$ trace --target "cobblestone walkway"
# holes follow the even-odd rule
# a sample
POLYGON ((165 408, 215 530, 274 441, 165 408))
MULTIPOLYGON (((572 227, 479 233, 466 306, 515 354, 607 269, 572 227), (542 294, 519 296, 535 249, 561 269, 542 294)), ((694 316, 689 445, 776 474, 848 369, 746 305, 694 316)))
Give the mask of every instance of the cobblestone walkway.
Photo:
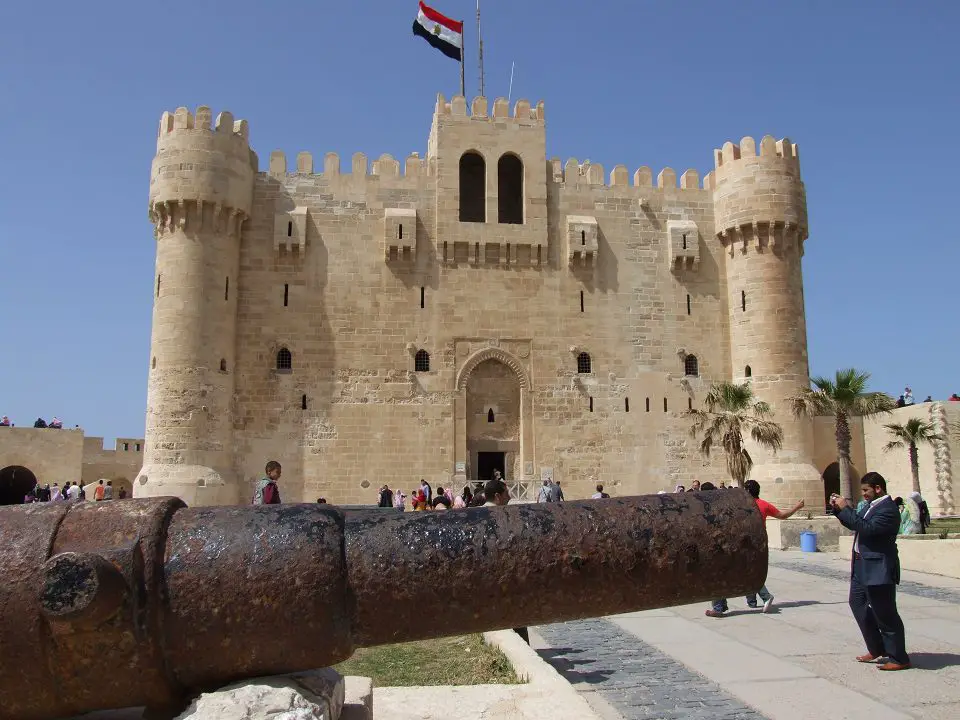
MULTIPOLYGON (((850 571, 830 568, 795 560, 778 560, 775 553, 770 553, 770 565, 777 568, 838 580, 848 584, 850 579, 850 571)), ((897 592, 924 598, 937 600, 960 605, 960 592, 944 588, 939 588, 908 581, 902 581, 897 588, 897 592)))
POLYGON ((536 627, 537 631, 552 647, 538 652, 581 692, 596 692, 628 720, 654 718, 658 720, 702 719, 729 720, 764 720, 764 716, 746 706, 719 686, 687 668, 653 647, 627 633, 608 621, 597 619, 536 627))

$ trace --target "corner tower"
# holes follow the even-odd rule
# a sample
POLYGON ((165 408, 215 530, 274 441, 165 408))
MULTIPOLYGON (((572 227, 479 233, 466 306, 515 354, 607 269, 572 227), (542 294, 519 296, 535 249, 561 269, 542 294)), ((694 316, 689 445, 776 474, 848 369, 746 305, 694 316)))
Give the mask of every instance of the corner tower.
POLYGON ((186 107, 162 114, 150 183, 149 218, 154 223, 157 247, 144 461, 144 465, 134 485, 134 497, 177 495, 191 505, 235 504, 239 490, 233 467, 232 408, 241 225, 250 216, 257 161, 249 147, 247 121, 235 121, 229 112, 221 112, 213 125, 210 108, 199 107, 195 117, 186 107))
POLYGON ((785 139, 778 142, 766 135, 757 150, 754 138, 743 138, 739 146, 729 142, 715 152, 715 170, 709 182, 713 190, 716 233, 727 251, 726 266, 732 373, 734 382, 751 381, 758 397, 770 403, 784 431, 783 449, 775 454, 755 449, 752 477, 762 484, 764 496, 775 502, 790 502, 802 497, 810 508, 819 508, 823 501, 822 480, 813 463, 813 421, 794 419, 786 399, 809 386, 809 376, 801 259, 808 232, 805 193, 801 179, 797 146, 785 139))

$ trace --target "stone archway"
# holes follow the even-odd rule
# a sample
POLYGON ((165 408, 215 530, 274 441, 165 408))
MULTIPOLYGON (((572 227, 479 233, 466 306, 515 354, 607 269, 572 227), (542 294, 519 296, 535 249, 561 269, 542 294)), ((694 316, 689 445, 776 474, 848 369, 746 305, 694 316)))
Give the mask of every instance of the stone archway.
MULTIPOLYGON (((825 507, 829 507, 829 499, 832 493, 840 493, 840 474, 838 462, 831 462, 824 470, 821 476, 823 483, 824 499, 825 507)), ((857 484, 860 478, 860 474, 856 468, 851 463, 850 472, 850 478, 854 496, 856 499, 858 487, 857 484)))
POLYGON ((0 470, 0 505, 9 505, 22 504, 24 498, 37 484, 36 476, 28 468, 21 466, 9 466, 0 470))
POLYGON ((533 493, 533 452, 529 378, 523 365, 518 358, 496 346, 477 351, 465 361, 456 378, 458 394, 456 417, 457 425, 455 449, 459 479, 477 481, 489 479, 494 469, 500 469, 514 497, 527 500, 533 493))
POLYGON ((521 390, 518 378, 512 369, 497 359, 490 358, 480 363, 471 374, 466 384, 466 435, 468 459, 468 476, 470 480, 483 481, 491 479, 494 470, 499 469, 506 481, 513 482, 522 472, 520 465, 520 394, 521 390))

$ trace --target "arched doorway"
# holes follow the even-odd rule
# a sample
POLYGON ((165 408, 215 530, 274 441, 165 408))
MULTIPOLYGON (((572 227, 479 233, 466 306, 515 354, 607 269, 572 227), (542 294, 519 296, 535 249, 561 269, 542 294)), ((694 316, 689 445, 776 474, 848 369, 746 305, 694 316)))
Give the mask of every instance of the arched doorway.
MULTIPOLYGON (((838 462, 833 462, 826 467, 822 474, 823 487, 824 493, 824 504, 825 508, 829 507, 829 499, 832 493, 840 494, 840 475, 838 462)), ((857 483, 859 482, 860 474, 854 465, 850 465, 850 477, 854 498, 859 496, 857 483)))
POLYGON ((32 471, 22 466, 9 466, 0 470, 0 505, 9 505, 22 504, 25 495, 29 493, 36 485, 37 481, 32 471))
POLYGON ((475 367, 466 383, 466 430, 469 478, 475 481, 485 481, 492 478, 495 470, 499 470, 506 481, 513 482, 520 474, 520 428, 521 424, 520 383, 515 371, 499 360, 491 358, 483 361, 475 367))

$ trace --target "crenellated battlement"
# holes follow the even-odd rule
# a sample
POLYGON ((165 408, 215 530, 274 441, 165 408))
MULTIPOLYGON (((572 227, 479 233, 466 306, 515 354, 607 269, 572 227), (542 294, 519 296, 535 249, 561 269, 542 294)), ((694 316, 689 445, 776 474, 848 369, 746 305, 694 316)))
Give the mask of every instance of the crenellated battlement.
POLYGON ((754 138, 749 136, 743 137, 738 145, 728 141, 719 149, 714 149, 715 171, 715 179, 721 179, 746 164, 768 163, 781 163, 792 174, 799 174, 799 150, 798 145, 785 138, 778 141, 768 135, 763 137, 758 148, 754 138))
POLYGON ((243 146, 248 146, 249 138, 249 128, 248 123, 245 119, 236 120, 230 111, 221 111, 214 120, 211 109, 206 106, 199 106, 195 114, 185 107, 179 107, 172 113, 166 110, 161 117, 158 130, 158 149, 166 142, 182 131, 210 131, 222 136, 234 138, 242 141, 243 146))
POLYGON ((460 95, 454 96, 449 103, 443 94, 438 94, 435 110, 435 119, 441 117, 453 119, 494 120, 512 120, 527 124, 531 123, 543 124, 545 120, 545 107, 544 102, 540 101, 533 107, 527 99, 520 99, 515 102, 511 113, 508 99, 501 97, 495 98, 491 109, 486 97, 478 96, 473 99, 468 108, 467 98, 460 95))
POLYGON ((695 169, 686 169, 679 178, 679 188, 676 171, 668 166, 658 173, 655 186, 652 170, 647 166, 641 166, 631 176, 627 167, 621 164, 616 165, 607 177, 603 165, 586 161, 581 163, 575 158, 570 158, 563 165, 558 157, 550 160, 552 170, 551 174, 554 182, 562 184, 609 187, 631 187, 639 189, 649 189, 654 188, 662 190, 672 189, 687 190, 708 189, 707 178, 700 184, 699 172, 695 169))
POLYGON ((324 154, 322 170, 316 172, 313 155, 308 150, 297 153, 295 170, 289 171, 285 152, 278 150, 271 151, 267 174, 273 177, 283 177, 287 175, 317 175, 329 177, 350 176, 365 176, 387 178, 416 178, 434 174, 431 164, 415 152, 407 156, 402 164, 391 155, 385 153, 371 163, 367 155, 361 152, 354 153, 350 160, 349 172, 342 172, 340 155, 331 152, 324 154))

